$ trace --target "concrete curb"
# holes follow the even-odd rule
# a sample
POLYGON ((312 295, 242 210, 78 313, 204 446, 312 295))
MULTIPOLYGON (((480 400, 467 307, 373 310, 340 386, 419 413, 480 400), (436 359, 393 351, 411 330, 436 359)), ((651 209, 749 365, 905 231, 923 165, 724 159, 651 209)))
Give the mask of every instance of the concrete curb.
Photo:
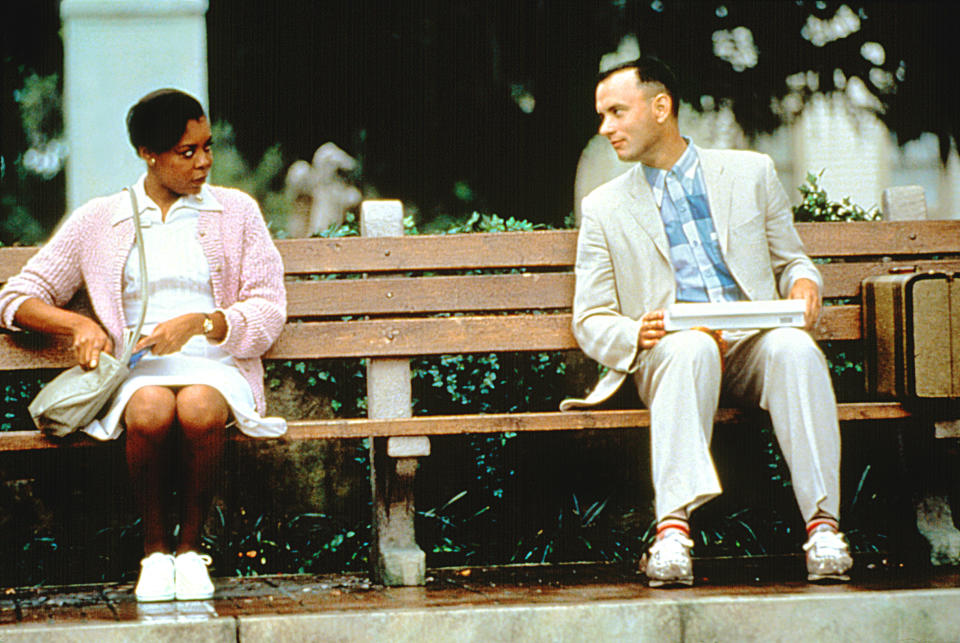
POLYGON ((390 609, 356 609, 305 614, 279 614, 204 618, 201 614, 176 616, 164 621, 151 621, 148 614, 134 622, 60 625, 30 624, 0 628, 0 642, 42 641, 47 642, 99 641, 254 642, 306 641, 475 642, 542 642, 655 641, 662 642, 749 641, 779 642, 894 641, 956 642, 960 636, 960 588, 844 593, 840 586, 835 593, 775 595, 692 597, 678 590, 676 597, 604 601, 390 609))

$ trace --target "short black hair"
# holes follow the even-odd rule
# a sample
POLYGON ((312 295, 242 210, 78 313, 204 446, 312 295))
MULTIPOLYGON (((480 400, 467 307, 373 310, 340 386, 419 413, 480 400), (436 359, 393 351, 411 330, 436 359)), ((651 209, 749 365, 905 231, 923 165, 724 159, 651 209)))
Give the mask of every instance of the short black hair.
POLYGON ((166 88, 151 92, 140 99, 127 113, 126 124, 130 141, 136 151, 143 147, 154 153, 163 153, 173 148, 184 134, 188 120, 198 120, 205 116, 203 108, 197 99, 186 93, 176 89, 166 88))
POLYGON ((679 82, 677 76, 669 66, 661 60, 653 56, 643 56, 620 64, 600 72, 597 77, 597 85, 612 75, 622 70, 631 69, 636 70, 639 83, 657 83, 663 86, 665 91, 672 99, 672 111, 675 117, 679 112, 679 82))

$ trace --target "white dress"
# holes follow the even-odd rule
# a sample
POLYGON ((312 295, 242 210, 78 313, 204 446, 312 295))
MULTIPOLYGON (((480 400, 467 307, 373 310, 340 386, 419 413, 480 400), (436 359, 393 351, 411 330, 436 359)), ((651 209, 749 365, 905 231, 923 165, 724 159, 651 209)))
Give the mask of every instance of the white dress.
MULTIPOLYGON (((275 437, 286 432, 286 420, 278 417, 262 417, 257 413, 252 391, 230 355, 219 344, 210 342, 203 335, 195 335, 179 351, 169 355, 158 356, 148 351, 136 364, 116 395, 105 415, 82 430, 100 440, 116 439, 123 431, 122 417, 126 404, 135 391, 144 386, 179 387, 192 384, 205 384, 216 388, 229 404, 232 419, 243 433, 256 437, 275 437)), ((158 207, 143 193, 141 184, 136 187, 141 207, 141 217, 149 283, 147 313, 141 334, 147 335, 161 322, 186 313, 215 311, 208 264, 197 238, 198 211, 191 206, 189 197, 182 198, 170 207, 164 222, 158 207)), ((123 305, 129 331, 134 329, 141 313, 139 256, 135 245, 125 265, 123 283, 123 305)))

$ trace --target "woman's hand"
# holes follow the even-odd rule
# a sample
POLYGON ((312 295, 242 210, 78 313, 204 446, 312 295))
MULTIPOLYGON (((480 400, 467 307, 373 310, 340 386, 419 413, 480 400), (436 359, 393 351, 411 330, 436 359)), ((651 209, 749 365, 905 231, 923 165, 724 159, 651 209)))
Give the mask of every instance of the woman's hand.
POLYGON ((86 370, 92 369, 97 366, 101 352, 113 353, 113 343, 101 326, 89 318, 77 315, 72 335, 72 344, 78 364, 86 370))
POLYGON ((56 307, 35 297, 29 297, 20 305, 14 316, 14 323, 23 328, 45 333, 70 337, 77 362, 83 369, 92 369, 98 365, 100 352, 112 353, 114 348, 113 343, 104 329, 96 322, 90 318, 75 312, 56 307))
POLYGON ((134 352, 149 347, 154 355, 165 355, 179 351, 193 335, 202 334, 204 321, 206 317, 203 313, 189 313, 168 320, 157 325, 153 332, 149 335, 140 339, 134 348, 134 352))

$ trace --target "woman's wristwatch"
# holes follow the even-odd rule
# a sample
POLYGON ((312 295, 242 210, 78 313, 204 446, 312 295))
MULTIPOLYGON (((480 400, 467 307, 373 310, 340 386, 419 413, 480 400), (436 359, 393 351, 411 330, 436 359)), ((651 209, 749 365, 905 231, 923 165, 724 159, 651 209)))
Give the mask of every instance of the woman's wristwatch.
POLYGON ((214 325, 211 316, 208 314, 204 313, 204 317, 202 325, 202 334, 207 337, 214 329, 214 325))

